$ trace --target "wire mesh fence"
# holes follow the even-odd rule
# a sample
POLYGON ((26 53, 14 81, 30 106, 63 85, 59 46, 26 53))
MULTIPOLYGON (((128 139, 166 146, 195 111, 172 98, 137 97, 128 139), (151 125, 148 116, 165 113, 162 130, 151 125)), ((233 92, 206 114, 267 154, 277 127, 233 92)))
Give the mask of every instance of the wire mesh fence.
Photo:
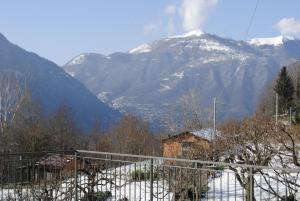
POLYGON ((256 200, 299 200, 300 196, 299 190, 300 186, 299 174, 300 170, 292 169, 276 168, 215 162, 157 157, 110 153, 77 150, 68 152, 44 152, 38 153, 4 154, 0 155, 1 162, 0 167, 0 200, 6 201, 11 200, 78 200, 86 201, 123 200, 137 200, 141 201, 164 200, 241 200, 249 201, 256 200))

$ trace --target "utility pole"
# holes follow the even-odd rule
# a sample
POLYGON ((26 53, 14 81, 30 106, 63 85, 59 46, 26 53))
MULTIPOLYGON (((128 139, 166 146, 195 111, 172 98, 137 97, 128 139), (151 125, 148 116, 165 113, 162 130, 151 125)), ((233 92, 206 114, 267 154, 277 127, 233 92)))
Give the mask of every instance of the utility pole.
POLYGON ((277 132, 278 120, 278 95, 276 92, 276 111, 275 118, 276 130, 277 132))
POLYGON ((213 120, 213 137, 211 138, 215 138, 216 130, 216 98, 214 98, 213 103, 214 101, 213 105, 214 103, 214 107, 213 120))
POLYGON ((292 129, 292 107, 290 107, 289 110, 289 117, 290 129, 292 129))
POLYGON ((214 141, 216 133, 216 98, 214 98, 213 101, 213 132, 211 136, 212 147, 213 159, 214 157, 214 153, 215 155, 214 151, 215 147, 214 145, 214 141))

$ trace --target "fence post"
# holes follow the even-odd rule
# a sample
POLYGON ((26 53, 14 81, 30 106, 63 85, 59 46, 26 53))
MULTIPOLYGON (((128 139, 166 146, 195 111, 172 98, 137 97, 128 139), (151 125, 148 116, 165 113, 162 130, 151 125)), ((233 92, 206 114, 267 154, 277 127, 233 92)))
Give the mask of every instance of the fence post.
MULTIPOLYGON (((194 171, 193 169, 194 173, 193 177, 195 178, 193 178, 194 182, 194 190, 196 195, 193 195, 193 200, 195 196, 197 201, 198 200, 199 200, 198 192, 200 191, 201 193, 201 190, 198 190, 196 180, 196 176, 195 172, 197 169, 197 164, 195 161, 194 166, 194 171)), ((201 186, 201 185, 202 184, 198 185, 201 186)), ((201 178, 201 173, 200 176, 201 178)))
POLYGON ((253 169, 254 168, 250 167, 250 191, 249 189, 250 193, 250 196, 249 194, 250 198, 250 201, 253 201, 253 199, 254 188, 253 183, 254 185, 253 177, 253 169))
POLYGON ((74 163, 75 169, 75 176, 74 174, 75 178, 74 182, 75 180, 75 201, 79 200, 78 199, 78 190, 77 186, 78 188, 77 179, 77 167, 78 169, 77 164, 77 151, 75 151, 75 160, 74 158, 75 164, 74 163))
POLYGON ((153 201, 153 158, 151 158, 150 161, 150 201, 153 201))

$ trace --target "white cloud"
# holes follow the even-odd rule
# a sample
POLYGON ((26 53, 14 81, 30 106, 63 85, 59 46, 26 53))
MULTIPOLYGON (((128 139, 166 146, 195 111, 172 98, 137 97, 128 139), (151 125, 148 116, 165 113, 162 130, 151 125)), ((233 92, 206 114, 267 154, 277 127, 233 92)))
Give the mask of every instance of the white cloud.
POLYGON ((200 29, 203 25, 207 17, 210 12, 215 6, 217 4, 218 0, 182 0, 181 6, 180 9, 180 14, 182 18, 182 23, 184 30, 189 31, 197 29, 200 29))
POLYGON ((149 34, 157 32, 160 30, 162 24, 161 21, 159 21, 155 23, 151 23, 144 25, 143 30, 145 34, 149 34))
POLYGON ((175 5, 169 5, 165 8, 164 13, 164 15, 159 18, 156 22, 148 23, 150 24, 145 24, 143 28, 143 32, 146 34, 150 34, 158 32, 164 29, 165 27, 168 34, 173 34, 175 29, 174 18, 174 17, 177 13, 177 9, 175 5))
POLYGON ((169 17, 167 24, 167 31, 169 35, 171 35, 175 33, 175 26, 173 17, 169 17))
POLYGON ((175 30, 174 17, 177 13, 177 9, 175 5, 169 5, 165 8, 164 12, 166 16, 167 14, 167 21, 166 28, 167 26, 167 31, 169 35, 174 34, 175 30))
POLYGON ((276 24, 276 28, 280 31, 281 35, 285 36, 300 37, 300 20, 294 19, 296 18, 283 18, 276 24))
POLYGON ((155 33, 159 31, 166 31, 170 35, 174 34, 177 28, 177 19, 180 19, 182 22, 182 26, 185 31, 190 31, 198 29, 201 29, 207 17, 211 11, 216 5, 218 2, 218 0, 181 0, 180 5, 171 4, 166 7, 163 12, 163 15, 159 17, 158 21, 153 23, 145 24, 143 28, 145 34, 155 33))
POLYGON ((165 10, 164 13, 167 15, 172 15, 176 14, 176 10, 177 10, 175 5, 168 5, 165 10))

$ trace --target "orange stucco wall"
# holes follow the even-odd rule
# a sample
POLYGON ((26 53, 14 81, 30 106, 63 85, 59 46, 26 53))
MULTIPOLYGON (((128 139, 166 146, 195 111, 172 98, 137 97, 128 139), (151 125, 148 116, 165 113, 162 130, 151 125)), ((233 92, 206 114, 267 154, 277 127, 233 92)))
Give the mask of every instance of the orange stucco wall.
POLYGON ((204 151, 206 151, 210 149, 210 144, 207 140, 196 137, 197 136, 186 134, 188 135, 183 134, 183 135, 173 138, 167 139, 163 141, 163 155, 164 157, 175 158, 181 158, 183 153, 182 152, 182 142, 191 142, 198 145, 198 149, 200 149, 204 151))

